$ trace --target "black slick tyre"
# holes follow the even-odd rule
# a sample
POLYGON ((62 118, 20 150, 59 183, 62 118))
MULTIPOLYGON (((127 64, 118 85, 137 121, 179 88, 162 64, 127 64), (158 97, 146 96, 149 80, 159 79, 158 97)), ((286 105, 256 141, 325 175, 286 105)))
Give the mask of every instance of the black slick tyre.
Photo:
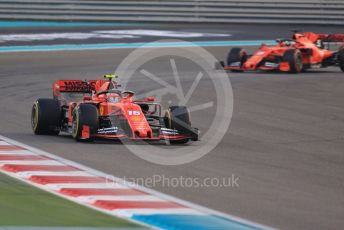
POLYGON ((299 73, 303 70, 303 66, 302 55, 300 51, 296 49, 287 49, 283 56, 283 61, 288 62, 290 68, 289 72, 292 73, 299 73))
MULTIPOLYGON (((240 68, 247 60, 247 53, 241 48, 232 48, 228 54, 227 57, 227 66, 231 66, 234 63, 240 62, 240 68)), ((242 72, 242 70, 230 70, 233 72, 242 72)))
POLYGON ((80 104, 75 108, 73 112, 72 125, 72 136, 75 140, 79 141, 83 141, 90 142, 94 140, 94 136, 93 135, 97 133, 98 127, 98 112, 96 106, 95 106, 91 104, 80 104), (87 137, 83 137, 82 133, 84 128, 88 128, 89 136, 87 137))
MULTIPOLYGON (((170 106, 165 115, 165 124, 166 128, 173 129, 177 130, 179 134, 185 135, 188 136, 190 135, 193 129, 192 130, 191 123, 190 114, 186 106, 170 106)), ((178 140, 170 140, 171 145, 172 144, 184 144, 188 142, 189 140, 187 137, 186 139, 178 140)))
POLYGON ((34 133, 38 135, 58 135, 60 131, 61 109, 58 101, 53 99, 38 99, 34 104, 32 108, 31 115, 31 125, 34 133))

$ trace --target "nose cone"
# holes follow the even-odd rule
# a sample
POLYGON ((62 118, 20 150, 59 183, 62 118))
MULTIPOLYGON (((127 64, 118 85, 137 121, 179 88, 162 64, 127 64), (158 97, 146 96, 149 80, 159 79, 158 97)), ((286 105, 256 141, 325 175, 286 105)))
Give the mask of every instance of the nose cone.
POLYGON ((134 132, 135 133, 135 137, 138 138, 151 138, 151 133, 150 129, 139 129, 134 132))
POLYGON ((123 108, 125 113, 127 117, 127 120, 132 130, 133 134, 133 138, 150 138, 152 134, 152 130, 149 124, 146 119, 146 118, 139 105, 135 104, 128 104, 123 108))
POLYGON ((244 62, 243 68, 247 70, 255 70, 256 66, 254 63, 250 62, 246 62, 245 64, 244 62))

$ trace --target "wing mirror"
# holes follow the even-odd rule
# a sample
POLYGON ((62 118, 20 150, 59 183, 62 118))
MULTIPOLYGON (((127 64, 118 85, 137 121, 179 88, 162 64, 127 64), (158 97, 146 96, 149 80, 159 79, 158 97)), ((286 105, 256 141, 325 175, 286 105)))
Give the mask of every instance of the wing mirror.
POLYGON ((154 102, 155 100, 155 98, 153 97, 147 97, 146 96, 145 101, 150 102, 154 102))

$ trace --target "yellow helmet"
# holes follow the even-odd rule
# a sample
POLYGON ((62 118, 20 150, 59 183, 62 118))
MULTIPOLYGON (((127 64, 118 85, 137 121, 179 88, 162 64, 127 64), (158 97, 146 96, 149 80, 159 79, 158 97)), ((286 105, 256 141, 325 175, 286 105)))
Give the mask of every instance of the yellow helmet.
POLYGON ((107 74, 103 76, 105 77, 104 78, 111 80, 110 81, 114 78, 118 78, 119 77, 115 74, 107 74))

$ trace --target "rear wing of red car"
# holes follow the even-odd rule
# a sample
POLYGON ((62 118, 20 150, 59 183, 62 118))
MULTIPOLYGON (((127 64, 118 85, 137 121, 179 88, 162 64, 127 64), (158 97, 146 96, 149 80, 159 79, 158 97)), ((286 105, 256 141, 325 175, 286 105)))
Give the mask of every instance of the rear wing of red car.
POLYGON ((344 34, 318 34, 311 32, 306 32, 302 34, 309 39, 311 41, 315 43, 316 42, 319 40, 322 40, 320 41, 330 43, 333 42, 343 42, 344 44, 344 34))
POLYGON ((96 80, 82 81, 84 80, 58 80, 53 83, 53 92, 54 96, 58 96, 62 93, 64 92, 73 93, 73 92, 78 93, 91 93, 95 90, 96 80))
POLYGON ((344 34, 318 34, 320 40, 322 40, 324 42, 344 42, 344 34))

